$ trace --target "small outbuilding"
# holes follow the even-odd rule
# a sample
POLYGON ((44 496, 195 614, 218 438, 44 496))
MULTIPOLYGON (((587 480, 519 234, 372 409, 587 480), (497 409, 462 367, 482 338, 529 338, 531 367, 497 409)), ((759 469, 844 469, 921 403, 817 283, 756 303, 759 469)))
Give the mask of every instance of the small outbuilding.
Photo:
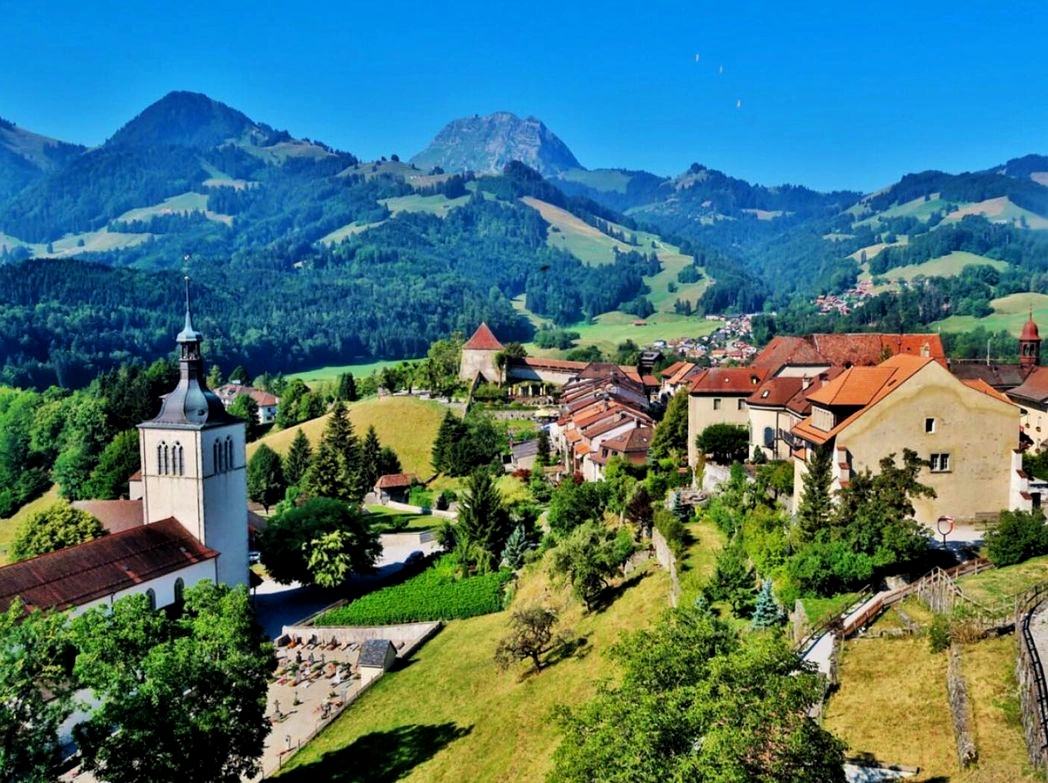
POLYGON ((390 501, 407 503, 412 486, 420 483, 415 474, 405 473, 398 474, 388 474, 379 477, 374 488, 375 493, 383 502, 390 501))
POLYGON ((382 673, 390 669, 397 656, 395 646, 387 639, 368 639, 362 643, 357 663, 362 684, 374 679, 382 673))

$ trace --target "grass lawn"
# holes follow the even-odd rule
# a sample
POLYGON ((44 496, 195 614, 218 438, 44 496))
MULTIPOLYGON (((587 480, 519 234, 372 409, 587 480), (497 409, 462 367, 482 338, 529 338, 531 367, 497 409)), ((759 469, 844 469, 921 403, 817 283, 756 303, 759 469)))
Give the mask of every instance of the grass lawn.
POLYGON ((816 597, 804 597, 800 599, 803 605, 810 624, 813 627, 832 616, 838 615, 850 606, 858 596, 857 592, 839 594, 828 598, 816 597))
POLYGON ((533 498, 530 491, 526 485, 519 479, 507 474, 499 478, 496 485, 503 498, 503 502, 507 504, 512 504, 518 502, 533 502, 533 498))
POLYGON ((1041 556, 1013 566, 991 570, 960 578, 957 583, 967 595, 982 605, 990 607, 995 606, 1042 582, 1048 581, 1048 556, 1041 556))
POLYGON ((681 589, 679 606, 691 606, 715 570, 717 554, 723 549, 726 539, 724 533, 711 522, 692 522, 687 525, 687 530, 693 539, 677 568, 681 589))
POLYGON ((453 209, 467 203, 470 196, 463 196, 453 199, 449 199, 442 194, 426 196, 415 194, 405 196, 395 197, 380 200, 390 211, 394 216, 401 212, 419 212, 436 215, 443 218, 453 209))
POLYGON ((40 497, 22 507, 10 518, 0 519, 0 565, 9 564, 8 550, 11 543, 23 521, 30 515, 43 510, 60 500, 57 486, 53 486, 40 497))
POLYGON ((842 687, 829 699, 824 725, 849 743, 848 754, 871 753, 881 761, 920 766, 921 772, 913 781, 951 781, 955 783, 1006 783, 1037 780, 1027 769, 1021 729, 1018 724, 1012 671, 1015 663, 1014 640, 1010 637, 987 640, 964 647, 962 659, 973 707, 975 737, 980 759, 978 768, 961 773, 957 765, 955 744, 946 695, 946 654, 932 654, 925 637, 866 639, 845 642, 840 673, 842 687))
MULTIPOLYGON (((374 426, 382 445, 391 447, 398 455, 404 472, 415 473, 422 481, 432 475, 431 455, 432 445, 447 407, 439 402, 408 397, 377 397, 349 404, 347 408, 357 436, 362 439, 369 426, 374 426)), ((298 429, 303 429, 312 444, 318 443, 328 419, 327 415, 287 429, 271 433, 247 447, 249 460, 260 443, 264 443, 281 455, 287 451, 298 429)))
MULTIPOLYGON (((617 311, 600 315, 590 323, 582 323, 565 328, 579 333, 578 346, 595 345, 606 353, 614 353, 618 344, 630 338, 638 345, 647 345, 659 339, 670 339, 688 336, 697 337, 709 334, 715 331, 720 322, 673 314, 657 313, 647 318, 644 326, 634 326, 635 316, 617 311)), ((567 351, 545 350, 537 348, 532 342, 526 346, 529 355, 563 357, 567 351)))
MULTIPOLYGON (((952 277, 960 275, 964 267, 971 265, 987 265, 1003 271, 1009 266, 1007 262, 964 251, 954 251, 942 256, 917 264, 890 268, 879 276, 888 279, 889 283, 875 288, 876 292, 897 288, 894 282, 900 280, 911 281, 917 276, 932 277, 952 277)), ((867 271, 860 274, 860 280, 868 280, 873 278, 867 271)))
POLYGON ((308 385, 312 386, 326 383, 333 384, 337 381, 339 375, 350 373, 358 380, 389 366, 398 366, 405 360, 381 360, 367 363, 327 366, 292 374, 287 376, 289 380, 298 378, 308 385))
POLYGON ((1034 320, 1040 323, 1048 322, 1048 295, 1026 292, 1013 294, 990 301, 994 310, 992 314, 983 318, 976 318, 972 316, 953 316, 929 325, 929 330, 939 330, 949 332, 971 331, 979 325, 992 332, 1006 330, 1017 337, 1028 318, 1032 307, 1034 320))
POLYGON ((605 611, 582 616, 577 604, 548 582, 533 564, 518 591, 515 605, 545 599, 561 609, 562 627, 587 640, 579 652, 531 676, 528 665, 500 674, 492 662, 495 646, 507 630, 507 612, 451 622, 409 660, 404 667, 387 675, 292 760, 281 777, 290 781, 445 781, 543 781, 550 768, 550 757, 560 738, 550 714, 554 704, 578 705, 595 694, 597 680, 614 675, 617 669, 604 654, 622 633, 645 626, 667 606, 668 577, 657 569, 635 579, 605 611))
POLYGON ((413 532, 433 529, 439 526, 442 521, 439 517, 427 514, 418 514, 406 513, 380 505, 368 505, 369 521, 385 526, 387 532, 413 532))

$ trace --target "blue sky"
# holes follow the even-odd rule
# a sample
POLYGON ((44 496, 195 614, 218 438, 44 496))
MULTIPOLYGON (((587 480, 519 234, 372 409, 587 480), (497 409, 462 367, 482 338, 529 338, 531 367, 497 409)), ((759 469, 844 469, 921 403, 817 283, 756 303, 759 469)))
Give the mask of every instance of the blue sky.
POLYGON ((937 167, 948 171, 977 170, 1029 152, 1048 153, 1048 62, 1043 41, 1048 25, 1048 3, 890 2, 874 3, 618 2, 363 2, 279 4, 184 0, 178 3, 0 2, 0 115, 34 131, 81 143, 98 144, 150 103, 174 88, 204 92, 276 127, 371 158, 396 152, 405 158, 420 150, 448 120, 503 109, 540 118, 567 143, 584 166, 642 168, 661 174, 675 174, 695 161, 762 184, 795 183, 820 188, 876 189, 911 171, 937 167))

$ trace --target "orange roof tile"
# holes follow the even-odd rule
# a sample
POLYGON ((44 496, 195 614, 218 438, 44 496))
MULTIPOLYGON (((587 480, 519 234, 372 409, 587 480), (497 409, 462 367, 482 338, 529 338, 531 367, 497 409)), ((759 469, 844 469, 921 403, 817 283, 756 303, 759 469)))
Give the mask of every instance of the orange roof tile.
POLYGON ((504 347, 495 336, 485 322, 482 322, 472 336, 463 346, 464 349, 471 350, 500 350, 504 347))

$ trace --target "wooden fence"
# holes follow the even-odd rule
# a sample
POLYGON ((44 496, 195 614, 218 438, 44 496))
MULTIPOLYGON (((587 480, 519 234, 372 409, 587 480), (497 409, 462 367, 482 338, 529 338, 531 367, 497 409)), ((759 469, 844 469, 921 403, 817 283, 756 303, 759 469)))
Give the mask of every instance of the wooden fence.
POLYGON ((1030 590, 1017 603, 1015 622, 1018 645, 1017 677, 1019 684, 1022 724, 1030 762, 1044 773, 1048 772, 1048 692, 1042 662, 1030 626, 1031 620, 1039 607, 1048 597, 1048 582, 1030 590))

